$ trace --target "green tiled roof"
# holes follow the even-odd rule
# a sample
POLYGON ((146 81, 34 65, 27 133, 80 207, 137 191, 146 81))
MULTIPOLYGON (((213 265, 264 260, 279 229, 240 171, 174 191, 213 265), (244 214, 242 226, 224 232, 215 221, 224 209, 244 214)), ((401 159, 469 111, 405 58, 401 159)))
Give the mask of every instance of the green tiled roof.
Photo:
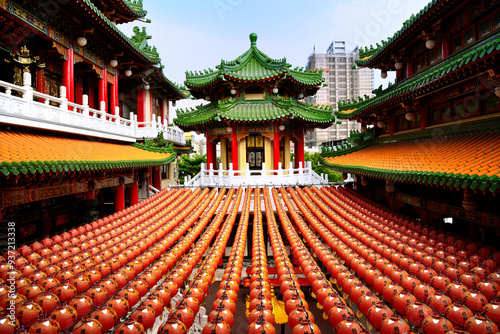
POLYGON ((376 97, 366 99, 353 103, 338 102, 339 107, 336 116, 340 118, 351 118, 366 110, 376 106, 390 99, 397 97, 441 79, 446 75, 470 63, 480 60, 495 51, 500 50, 500 29, 485 38, 446 58, 430 66, 418 73, 408 78, 389 87, 376 97))
POLYGON ((355 61, 358 66, 374 66, 378 63, 377 59, 381 57, 388 48, 392 48, 396 49, 399 47, 395 44, 403 37, 411 38, 415 34, 421 34, 422 30, 414 26, 415 23, 420 20, 428 19, 428 24, 438 19, 433 15, 427 15, 431 9, 436 9, 438 4, 442 4, 442 10, 451 6, 458 0, 432 0, 421 10, 417 14, 413 14, 408 20, 403 23, 403 27, 392 36, 387 39, 387 41, 383 40, 380 46, 377 42, 377 47, 373 47, 360 49, 360 59, 355 61))
POLYGON ((336 119, 332 114, 332 107, 318 107, 307 103, 299 102, 294 99, 287 99, 281 98, 273 99, 267 95, 266 100, 245 100, 242 98, 228 100, 201 106, 194 109, 186 110, 177 110, 177 119, 174 120, 175 124, 181 126, 192 126, 220 120, 245 121, 251 122, 256 121, 265 121, 272 120, 284 117, 291 117, 310 122, 323 124, 332 122, 336 119))
POLYGON ((88 6, 104 23, 119 35, 126 43, 129 47, 137 52, 146 59, 152 64, 158 64, 161 60, 157 52, 153 52, 146 50, 142 49, 136 45, 112 22, 93 4, 91 0, 81 0, 84 4, 88 6))
POLYGON ((216 70, 209 69, 202 72, 186 72, 186 86, 193 88, 207 86, 225 77, 242 81, 259 81, 287 75, 302 85, 311 86, 317 86, 323 82, 322 71, 306 71, 297 68, 293 70, 290 69, 291 65, 287 63, 285 58, 279 59, 272 59, 257 48, 256 44, 257 38, 256 34, 250 34, 251 46, 247 51, 233 61, 226 61, 222 60, 220 65, 216 66, 216 70))
POLYGON ((123 3, 127 6, 125 7, 129 8, 132 13, 134 13, 135 16, 140 17, 146 16, 147 12, 146 10, 143 10, 143 1, 141 0, 123 0, 123 3))

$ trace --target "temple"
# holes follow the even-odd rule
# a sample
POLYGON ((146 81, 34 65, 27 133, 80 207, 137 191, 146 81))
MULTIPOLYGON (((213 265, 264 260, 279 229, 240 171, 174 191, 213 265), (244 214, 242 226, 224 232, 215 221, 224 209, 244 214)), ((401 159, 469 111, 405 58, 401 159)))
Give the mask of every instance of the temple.
MULTIPOLYGON (((301 68, 292 69, 285 59, 272 59, 257 48, 257 35, 253 33, 250 36, 250 48, 235 60, 222 62, 214 68, 195 73, 187 71, 185 84, 193 97, 208 100, 208 104, 189 109, 177 110, 177 117, 174 121, 181 129, 205 134, 207 141, 207 162, 208 170, 220 170, 218 175, 212 175, 208 180, 204 176, 211 172, 204 170, 190 185, 235 186, 247 180, 243 185, 266 185, 267 175, 274 175, 280 170, 286 170, 280 173, 278 184, 308 184, 324 182, 316 175, 312 178, 297 178, 298 169, 304 167, 304 132, 311 131, 315 128, 327 128, 335 119, 331 107, 319 107, 300 101, 305 97, 315 94, 324 81, 321 70, 305 71, 301 68), (294 148, 295 159, 291 163, 291 147, 294 148), (220 157, 217 156, 217 147, 220 143, 220 157), (246 170, 246 174, 231 172, 246 170)), ((313 172, 307 171, 310 177, 313 172)))
POLYGON ((396 72, 396 82, 375 91, 375 96, 340 103, 338 111, 301 102, 324 84, 321 73, 292 69, 285 59, 271 59, 257 48, 257 35, 250 34, 250 49, 232 61, 222 61, 215 69, 186 73, 185 88, 174 84, 163 75, 158 54, 146 30, 138 27, 128 38, 119 31, 117 24, 146 19, 141 0, 60 1, 56 10, 43 2, 0 0, 1 79, 0 84, 0 241, 3 252, 0 258, 0 333, 149 334, 291 333, 296 334, 409 334, 498 333, 500 324, 500 253, 499 246, 500 106, 500 2, 491 0, 433 0, 389 39, 363 49, 356 65, 396 72), (317 175, 304 159, 304 132, 327 126, 341 118, 360 121, 361 132, 353 132, 343 145, 322 148, 320 162, 345 174, 345 182, 333 184, 317 175), (207 163, 199 174, 182 185, 175 183, 175 154, 191 152, 182 129, 205 134, 208 145, 207 163), (168 121, 169 108, 176 100, 191 96, 209 103, 177 114, 174 127, 168 121))

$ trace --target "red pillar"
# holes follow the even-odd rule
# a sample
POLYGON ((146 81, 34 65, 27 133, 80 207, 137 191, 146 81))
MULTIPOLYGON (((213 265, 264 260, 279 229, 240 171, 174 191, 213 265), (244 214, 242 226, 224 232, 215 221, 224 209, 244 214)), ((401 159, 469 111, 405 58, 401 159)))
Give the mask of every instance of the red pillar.
MULTIPOLYGON (((37 91, 41 93, 45 93, 45 76, 44 69, 38 69, 36 73, 37 87, 37 91)), ((44 103, 44 99, 41 99, 40 97, 39 101, 40 103, 44 103)))
POLYGON ((395 133, 396 129, 396 118, 395 116, 391 116, 389 119, 389 134, 392 135, 395 133))
POLYGON ((273 169, 278 169, 278 165, 280 160, 279 143, 279 126, 277 122, 275 122, 274 127, 273 147, 273 169))
POLYGON ((85 200, 88 200, 95 199, 95 194, 94 190, 89 190, 91 191, 87 191, 84 195, 85 200))
POLYGON ((100 106, 102 101, 104 101, 106 106, 104 111, 108 112, 108 89, 107 84, 108 86, 107 79, 107 70, 103 68, 102 77, 99 81, 99 104, 98 108, 100 111, 100 106))
POLYGON ((425 108, 421 110, 421 121, 420 126, 421 130, 424 130, 429 124, 429 112, 430 112, 428 108, 425 108))
POLYGON ((154 181, 153 187, 159 190, 163 189, 162 188, 161 183, 161 170, 160 166, 155 166, 153 169, 154 174, 153 183, 154 181))
POLYGON ((232 156, 233 169, 235 170, 239 170, 238 161, 238 146, 237 133, 237 129, 236 124, 232 124, 231 143, 232 147, 231 158, 232 156))
POLYGON ((63 84, 66 88, 66 97, 69 102, 74 102, 74 56, 73 49, 68 48, 66 54, 66 59, 63 65, 63 84))
POLYGON ((399 82, 403 80, 403 73, 401 69, 397 70, 396 69, 396 74, 397 82, 399 82))
POLYGON ((305 167, 304 162, 304 150, 305 138, 303 132, 303 130, 302 129, 300 135, 300 139, 298 142, 298 154, 299 162, 302 162, 302 167, 305 167))
POLYGON ((139 201, 139 195, 138 182, 134 182, 131 184, 130 193, 130 204, 131 206, 137 204, 139 201))
POLYGON ((443 59, 449 56, 451 52, 450 40, 450 36, 447 34, 442 36, 442 42, 441 46, 442 50, 442 57, 443 59))
POLYGON ((209 138, 209 133, 207 129, 206 134, 206 142, 207 154, 206 152, 207 158, 207 169, 210 169, 210 164, 214 165, 213 164, 213 146, 209 138))
POLYGON ((407 78, 413 75, 414 71, 413 73, 413 61, 411 60, 409 60, 407 64, 407 78))
POLYGON ((80 82, 76 82, 75 85, 75 103, 80 104, 80 106, 83 102, 83 84, 80 82))
POLYGON ((125 202, 124 185, 117 185, 115 191, 115 212, 121 211, 121 210, 125 209, 125 202))
POLYGON ((165 104, 163 99, 162 98, 160 104, 161 118, 161 122, 164 126, 165 124, 165 117, 164 104, 165 104))
MULTIPOLYGON (((138 89, 137 94, 137 118, 138 122, 145 122, 146 120, 146 91, 142 89, 138 89)), ((144 125, 140 125, 140 127, 144 127, 144 125)))
POLYGON ((110 108, 109 113, 113 114, 114 116, 115 111, 115 107, 117 107, 119 106, 118 101, 118 75, 115 75, 113 78, 113 83, 110 88, 111 89, 110 94, 110 108))
POLYGON ((88 96, 88 100, 89 108, 91 108, 95 109, 95 103, 94 105, 95 97, 95 90, 93 85, 92 87, 92 82, 90 78, 89 77, 87 81, 88 93, 87 91, 88 96))
POLYGON ((149 174, 148 181, 149 185, 151 185, 152 187, 153 183, 152 181, 153 177, 153 172, 151 167, 147 170, 149 170, 149 174))

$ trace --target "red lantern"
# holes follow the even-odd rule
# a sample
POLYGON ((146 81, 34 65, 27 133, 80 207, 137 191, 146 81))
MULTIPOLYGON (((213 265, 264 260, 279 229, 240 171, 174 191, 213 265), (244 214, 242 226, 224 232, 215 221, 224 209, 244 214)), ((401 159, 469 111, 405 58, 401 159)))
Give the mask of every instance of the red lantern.
POLYGON ((85 317, 85 318, 78 322, 73 329, 72 334, 102 334, 103 332, 103 328, 101 323, 97 320, 90 317, 85 317))
POLYGON ((62 304, 55 309, 50 315, 50 318, 58 322, 61 331, 64 331, 72 327, 77 320, 77 311, 72 307, 66 304, 62 304))
POLYGON ((202 334, 230 334, 231 332, 231 328, 228 324, 224 322, 222 317, 215 317, 205 326, 202 332, 202 334))
POLYGON ((451 322, 437 313, 433 313, 433 314, 425 318, 422 323, 423 331, 424 333, 443 334, 451 330, 453 330, 453 326, 451 322))
POLYGON ((48 292, 44 292, 44 293, 38 296, 34 299, 34 302, 38 304, 41 307, 44 314, 47 313, 47 314, 56 308, 60 303, 60 299, 55 294, 48 292))
POLYGON ((116 312, 110 307, 106 305, 101 305, 98 309, 93 312, 91 316, 100 322, 102 326, 103 332, 107 332, 108 331, 112 328, 114 327, 118 320, 118 318, 116 312))
POLYGON ((142 305, 133 312, 131 316, 134 319, 144 327, 144 330, 147 330, 153 326, 155 322, 155 311, 151 308, 147 306, 143 305, 142 305))
POLYGON ((94 305, 92 299, 85 295, 79 295, 69 301, 68 304, 74 308, 76 309, 77 313, 78 319, 81 319, 89 313, 94 307, 94 305))
POLYGON ((182 321, 179 320, 175 318, 170 318, 163 325, 162 324, 158 330, 158 334, 187 334, 188 330, 182 321))
POLYGON ((478 312, 482 310, 484 306, 488 303, 487 298, 483 295, 476 289, 472 289, 465 293, 464 296, 464 301, 465 305, 473 311, 478 312))
POLYGON ((403 315, 406 315, 406 311, 408 306, 412 304, 416 301, 416 297, 413 295, 404 290, 397 294, 394 298, 394 300, 393 305, 397 312, 398 312, 403 315))
POLYGON ((108 295, 107 291, 103 288, 99 286, 95 286, 87 290, 85 294, 93 300, 95 307, 99 306, 103 303, 108 299, 108 295))
POLYGON ((366 333, 365 329, 362 326, 359 322, 354 319, 356 318, 351 318, 343 321, 337 326, 336 331, 337 334, 349 334, 366 333))
POLYGON ((421 328, 424 319, 432 314, 432 309, 428 306, 419 301, 417 301, 410 305, 409 305, 406 311, 406 315, 409 322, 416 327, 421 328))
POLYGON ((130 307, 130 306, 127 299, 121 296, 117 295, 115 295, 111 300, 107 302, 107 305, 113 309, 116 313, 118 318, 122 318, 129 311, 130 307))
POLYGON ((295 334, 317 334, 322 332, 320 330, 314 322, 309 319, 303 319, 299 324, 295 326, 292 333, 295 334))
POLYGON ((457 300, 462 300, 465 294, 468 290, 466 286, 463 284, 453 283, 451 283, 447 285, 446 289, 446 293, 449 297, 459 299, 457 300))
POLYGON ((140 297, 139 293, 135 288, 131 286, 128 286, 118 292, 118 295, 123 297, 126 298, 129 303, 130 306, 132 307, 139 301, 140 297))
MULTIPOLYGON (((41 319, 40 319, 30 327, 29 332, 31 334, 39 333, 48 334, 56 334, 60 332, 60 327, 57 321, 53 320, 49 318, 43 318, 41 319)), ((0 332, 5 333, 10 333, 8 332, 3 332, 1 329, 1 324, 0 326, 0 332)))
POLYGON ((445 309, 444 316, 455 324, 462 327, 464 326, 467 319, 473 316, 473 312, 468 308, 462 304, 460 303, 455 303, 450 305, 445 309))
POLYGON ((172 318, 176 318, 178 319, 186 325, 186 328, 190 328, 192 325, 194 321, 195 314, 194 313, 186 304, 181 302, 176 307, 172 312, 169 317, 172 318))
POLYGON ((388 334, 399 334, 406 333, 410 330, 410 326, 402 319, 397 315, 393 315, 389 318, 387 318, 382 321, 381 326, 381 333, 388 334))
POLYGON ((54 292, 58 296, 61 301, 62 302, 63 302, 72 298, 77 294, 77 289, 72 285, 68 284, 64 284, 56 288, 54 292))
POLYGON ((38 317, 43 314, 43 310, 39 305, 32 301, 25 301, 15 310, 16 318, 20 323, 23 326, 28 329, 32 326, 38 317))
POLYGON ((354 317, 354 315, 350 309, 343 305, 342 304, 338 304, 330 309, 328 312, 328 317, 330 324, 334 327, 338 326, 343 320, 345 320, 350 317, 354 317))
POLYGON ((370 308, 367 315, 368 320, 373 327, 379 330, 381 329, 381 324, 384 319, 394 315, 394 314, 384 303, 380 302, 370 308))
POLYGON ((477 289, 490 301, 499 293, 500 289, 500 285, 493 281, 482 281, 477 285, 477 289))
MULTIPOLYGON (((297 325, 301 322, 300 321, 307 318, 312 319, 312 321, 314 321, 314 317, 311 312, 304 307, 299 305, 296 309, 289 314, 289 324, 292 329, 297 325)), ((270 323, 274 323, 274 321, 270 323)))
POLYGON ((164 306, 163 300, 156 296, 152 295, 151 295, 146 302, 143 303, 143 305, 150 307, 154 310, 155 316, 156 317, 160 316, 163 312, 164 306))

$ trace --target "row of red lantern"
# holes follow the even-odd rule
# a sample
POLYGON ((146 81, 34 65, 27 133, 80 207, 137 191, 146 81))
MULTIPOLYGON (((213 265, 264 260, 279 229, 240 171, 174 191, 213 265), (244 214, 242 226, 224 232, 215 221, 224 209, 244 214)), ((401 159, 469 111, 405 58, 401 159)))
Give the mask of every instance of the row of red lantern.
MULTIPOLYGON (((22 312, 26 316, 25 318, 23 317, 27 322, 25 327, 29 327, 29 322, 30 322, 35 319, 30 319, 30 317, 33 318, 33 315, 36 315, 37 308, 33 306, 35 305, 30 304, 32 305, 22 305, 18 311, 18 313, 22 312), (23 312, 23 311, 27 309, 31 309, 31 312, 23 312)), ((48 303, 44 303, 46 304, 53 305, 53 302, 57 300, 58 298, 59 297, 52 294, 52 296, 50 296, 55 298, 49 298, 52 300, 48 303)), ((54 290, 58 287, 56 285, 53 289, 56 293, 57 290, 54 290)), ((46 309, 47 312, 47 305, 44 305, 46 309)), ((39 297, 37 296, 29 296, 32 297, 39 297)), ((42 301, 43 300, 38 301, 41 303, 42 301)), ((41 296, 42 298, 45 296, 41 296)), ((64 291, 63 289, 60 290, 64 291)), ((4 299, 3 302, 5 301, 4 299)))
MULTIPOLYGON (((469 259, 473 262, 477 263, 485 262, 487 267, 490 260, 500 264, 500 251, 492 246, 482 246, 478 243, 466 241, 457 236, 450 235, 450 232, 445 233, 441 233, 437 230, 427 227, 421 223, 407 217, 404 220, 400 218, 394 221, 383 221, 390 227, 395 227, 401 232, 407 231, 411 233, 418 232, 422 235, 415 234, 417 240, 427 240, 427 238, 434 238, 439 242, 443 242, 448 245, 445 250, 449 254, 464 258, 469 259)), ((347 197, 372 208, 376 206, 380 207, 379 203, 374 206, 373 202, 363 199, 355 194, 354 191, 341 188, 339 192, 340 196, 347 202, 352 202, 347 197)), ((353 206, 362 212, 371 212, 357 203, 352 203, 353 206)), ((385 217, 393 217, 389 210, 384 208, 383 213, 385 217)))
MULTIPOLYGON (((438 288, 444 290, 447 286, 456 290, 457 286, 449 286, 451 282, 450 279, 443 275, 437 275, 437 273, 430 269, 426 269, 424 266, 419 264, 418 259, 413 263, 404 258, 404 255, 398 254, 397 250, 408 250, 404 253, 412 258, 416 255, 408 251, 412 247, 404 248, 404 243, 399 243, 395 250, 391 249, 393 245, 389 245, 389 249, 376 243, 368 244, 371 240, 368 238, 363 238, 363 242, 397 265, 401 264, 405 270, 409 270, 413 273, 419 275, 419 277, 433 284, 435 288, 438 288), (401 260, 405 260, 404 264, 401 260)), ((449 270, 445 272, 454 279, 459 278, 463 280, 467 279, 471 275, 464 275, 458 270, 449 270)), ((485 291, 495 290, 497 285, 496 283, 483 283, 481 284, 477 283, 479 288, 485 291)), ((359 226, 369 234, 371 231, 361 224, 357 224, 355 218, 352 221, 359 226)), ((391 240, 391 236, 387 239, 383 239, 383 241, 391 240)))
MULTIPOLYGON (((271 197, 269 193, 272 192, 274 198, 276 189, 264 188, 263 194, 264 198, 269 236, 273 251, 273 255, 277 268, 278 275, 280 282, 280 289, 283 294, 283 300, 285 303, 285 311, 288 316, 288 324, 292 329, 294 334, 306 333, 320 333, 319 329, 315 323, 313 315, 309 310, 308 304, 298 282, 281 236, 271 204, 271 197)), ((277 205, 275 209, 279 210, 277 205)), ((281 211, 284 208, 280 207, 281 211)))
POLYGON ((265 291, 272 291, 268 275, 268 268, 266 246, 264 239, 264 234, 262 220, 260 188, 256 188, 254 198, 254 214, 252 244, 252 260, 250 284, 250 291, 252 298, 250 298, 248 321, 249 325, 247 329, 247 334, 259 334, 264 333, 271 334, 275 334, 273 308, 272 300, 265 291))
MULTIPOLYGON (((487 315, 489 319, 485 319, 481 314, 477 314, 472 318, 473 312, 465 306, 459 303, 452 304, 450 298, 445 296, 438 292, 434 295, 428 296, 429 302, 435 307, 442 307, 446 304, 450 304, 444 311, 444 314, 454 322, 462 326, 473 327, 488 327, 493 331, 495 326, 490 323, 500 324, 500 303, 493 301, 483 307, 486 302, 486 298, 472 289, 469 293, 461 284, 450 283, 446 287, 446 293, 454 298, 460 298, 465 293, 466 303, 475 310, 481 311, 487 315)), ((483 291, 489 292, 484 289, 493 288, 494 293, 496 290, 496 283, 488 282, 479 282, 478 287, 483 291)), ((439 282, 438 277, 433 277, 431 283, 439 282)), ((419 289, 415 289, 415 293, 419 293, 426 290, 419 289)), ((464 274, 461 279, 470 275, 464 274)), ((490 276, 490 278, 495 278, 499 276, 490 276)))
POLYGON ((234 189, 231 189, 226 197, 223 207, 209 226, 185 258, 178 264, 176 268, 169 273, 169 276, 179 287, 183 285, 187 278, 190 274, 207 249, 219 228, 221 229, 213 247, 201 265, 196 276, 191 282, 190 286, 187 287, 182 297, 176 304, 174 308, 170 313, 167 321, 159 328, 159 333, 187 333, 193 323, 200 306, 203 301, 211 283, 219 262, 222 258, 220 243, 229 237, 229 233, 236 218, 237 210, 241 199, 242 189, 237 190, 237 199, 232 201, 232 206, 225 223, 220 226, 234 194, 234 189), (237 206, 235 202, 239 202, 237 206))
MULTIPOLYGON (((366 333, 366 329, 356 320, 352 311, 332 286, 330 282, 322 272, 312 257, 306 249, 299 236, 295 230, 279 200, 277 192, 273 192, 276 206, 287 237, 290 242, 293 253, 297 257, 303 272, 311 285, 319 307, 323 309, 324 314, 328 319, 331 325, 336 329, 337 333, 348 333, 354 330, 359 332, 366 333)), ((322 263, 327 264, 336 260, 333 255, 308 227, 304 220, 295 208, 304 204, 297 200, 293 189, 289 188, 287 193, 282 187, 280 189, 281 196, 296 226, 308 244, 322 263), (293 201, 289 198, 289 192, 292 197, 293 201)))
MULTIPOLYGON (((481 282, 479 278, 475 275, 470 273, 454 276, 455 280, 458 277, 464 284, 450 282, 450 280, 445 276, 441 276, 432 271, 421 266, 417 262, 409 265, 406 263, 405 269, 409 269, 413 273, 418 274, 435 288, 439 290, 444 290, 451 298, 462 299, 466 297, 475 301, 480 300, 486 300, 483 296, 473 289, 471 289, 471 293, 467 295, 468 287, 473 287, 475 286, 491 300, 498 292, 498 283, 491 281, 485 281, 481 282)), ((388 258, 398 265, 397 257, 395 262, 394 256, 398 256, 399 254, 395 253, 388 258)), ((479 312, 484 305, 482 302, 476 310, 479 312)), ((487 310, 495 309, 490 305, 487 310)), ((494 279, 499 276, 494 275, 490 278, 494 279)), ((396 248, 400 249, 401 244, 396 248)), ((364 238, 365 242, 369 239, 364 238)), ((399 264, 401 265, 401 260, 399 260, 399 264)))
MULTIPOLYGON (((459 272, 465 270, 467 271, 472 269, 472 265, 476 266, 480 265, 487 268, 490 271, 495 271, 498 267, 497 263, 492 259, 486 259, 479 255, 470 256, 468 252, 463 249, 459 250, 454 246, 447 243, 448 239, 446 241, 437 243, 432 239, 427 239, 427 236, 417 231, 412 232, 409 238, 401 229, 395 230, 398 226, 396 223, 389 224, 386 219, 384 222, 375 222, 373 226, 377 229, 399 239, 410 246, 415 247, 424 253, 429 265, 436 261, 440 261, 439 267, 443 272, 450 266, 449 274, 457 276, 455 272, 459 272)), ((352 208, 338 198, 333 197, 347 210, 350 210, 351 213, 355 213, 352 208)), ((491 255, 492 247, 484 247, 480 250, 487 256, 491 255)), ((456 244, 461 241, 465 244, 463 240, 453 238, 449 241, 456 244)), ((342 196, 339 191, 331 190, 339 196, 342 196)))
MULTIPOLYGON (((394 289, 390 286, 386 286, 386 288, 382 291, 384 292, 384 296, 387 297, 387 293, 392 291, 392 293, 394 289)), ((387 279, 379 286, 382 287, 384 283, 386 284, 390 282, 391 281, 387 279)), ((435 318, 431 321, 437 321, 435 318)), ((429 307, 430 314, 432 311, 431 312, 429 307)), ((392 298, 390 295, 389 298, 392 298)), ((433 298, 435 297, 437 296, 433 296, 433 298)), ((434 299, 438 299, 440 298, 436 298, 434 299)), ((430 320, 428 322, 432 320, 428 319, 430 320)), ((443 319, 442 321, 444 321, 443 319)))
MULTIPOLYGON (((83 303, 81 303, 84 307, 81 309, 85 309, 85 304, 86 304, 83 300, 83 303)), ((88 308, 88 302, 86 307, 88 308)), ((147 275, 146 278, 147 280, 147 275)), ((147 264, 146 265, 147 267, 147 264)), ((142 268, 141 269, 142 271, 142 268)), ((137 285, 137 282, 136 283, 137 285)))
POLYGON ((243 261, 246 244, 247 232, 249 222, 250 202, 253 191, 250 187, 245 190, 245 197, 237 231, 236 232, 235 238, 225 271, 216 295, 216 300, 212 306, 212 310, 208 317, 207 322, 203 329, 203 333, 208 334, 214 331, 218 333, 229 333, 234 324, 234 310, 230 310, 227 303, 222 297, 226 295, 236 303, 239 290, 239 286, 241 283, 241 273, 243 266, 243 261))

